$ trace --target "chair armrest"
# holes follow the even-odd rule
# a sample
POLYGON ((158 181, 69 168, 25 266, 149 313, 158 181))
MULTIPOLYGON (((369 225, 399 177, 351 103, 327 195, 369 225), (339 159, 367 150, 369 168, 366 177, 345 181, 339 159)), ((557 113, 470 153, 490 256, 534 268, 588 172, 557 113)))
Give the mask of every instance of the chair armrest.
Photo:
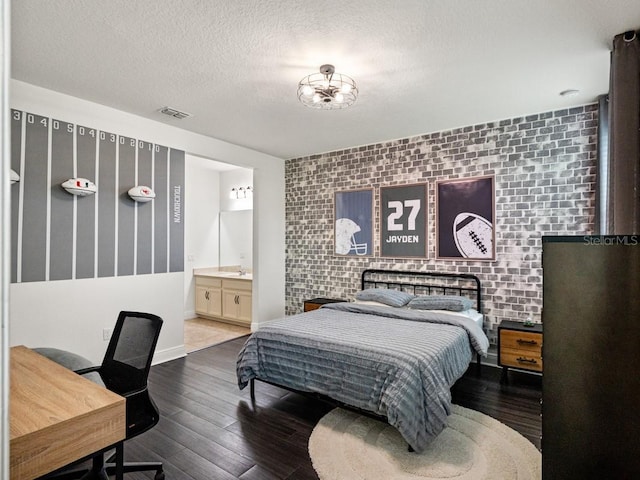
POLYGON ((91 367, 90 367, 74 370, 75 373, 81 375, 87 374, 88 373, 95 372, 99 371, 100 367, 98 366, 93 366, 91 367))

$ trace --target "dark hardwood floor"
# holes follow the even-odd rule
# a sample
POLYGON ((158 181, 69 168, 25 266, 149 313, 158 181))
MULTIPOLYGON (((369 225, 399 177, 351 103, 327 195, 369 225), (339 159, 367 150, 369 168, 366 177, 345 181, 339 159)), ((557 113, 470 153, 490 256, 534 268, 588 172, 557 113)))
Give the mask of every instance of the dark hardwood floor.
MULTIPOLYGON (((125 460, 160 460, 164 462, 167 479, 228 480, 317 479, 307 452, 308 438, 319 419, 333 408, 323 402, 286 391, 260 382, 256 382, 256 406, 252 408, 248 387, 242 391, 238 389, 235 374, 235 359, 246 338, 241 338, 192 353, 186 357, 152 367, 149 383, 151 393, 161 412, 161 420, 155 428, 126 443, 125 460)), ((541 421, 540 415, 541 377, 510 371, 510 384, 500 385, 500 369, 484 365, 479 376, 474 364, 452 390, 454 403, 488 414, 518 431, 540 448, 541 421)), ((152 474, 127 474, 127 479, 152 478, 152 474)))

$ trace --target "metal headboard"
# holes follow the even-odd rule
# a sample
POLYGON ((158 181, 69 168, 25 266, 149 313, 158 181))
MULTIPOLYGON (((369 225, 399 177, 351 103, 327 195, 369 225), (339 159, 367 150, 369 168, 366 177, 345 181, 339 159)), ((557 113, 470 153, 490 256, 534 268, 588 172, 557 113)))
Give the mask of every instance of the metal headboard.
POLYGON ((461 274, 430 272, 372 269, 367 269, 362 272, 361 279, 361 289, 372 288, 386 288, 405 291, 418 295, 438 294, 445 295, 457 295, 470 297, 476 300, 477 311, 482 313, 481 284, 479 278, 471 274, 461 274))

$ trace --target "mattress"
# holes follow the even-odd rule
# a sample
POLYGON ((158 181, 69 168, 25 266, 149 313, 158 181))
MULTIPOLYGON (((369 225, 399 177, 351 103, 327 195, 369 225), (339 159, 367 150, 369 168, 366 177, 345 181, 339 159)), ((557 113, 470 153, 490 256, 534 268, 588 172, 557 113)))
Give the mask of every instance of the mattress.
POLYGON ((250 380, 256 378, 297 390, 322 394, 341 402, 385 417, 401 434, 412 448, 420 453, 444 428, 451 404, 450 386, 466 371, 475 351, 485 356, 489 342, 479 326, 477 314, 473 319, 450 312, 421 311, 346 303, 330 304, 316 310, 271 322, 251 335, 240 352, 237 363, 238 386, 243 389, 250 380))

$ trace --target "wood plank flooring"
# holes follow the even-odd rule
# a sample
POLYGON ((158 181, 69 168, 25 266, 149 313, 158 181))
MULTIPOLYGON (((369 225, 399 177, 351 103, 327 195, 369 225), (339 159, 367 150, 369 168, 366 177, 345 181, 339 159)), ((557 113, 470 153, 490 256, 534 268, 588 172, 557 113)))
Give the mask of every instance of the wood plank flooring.
MULTIPOLYGON (((125 460, 160 460, 164 462, 166 479, 229 480, 270 480, 281 479, 296 480, 317 479, 307 452, 308 439, 314 426, 332 407, 317 400, 301 396, 260 382, 256 382, 256 407, 251 406, 248 388, 239 392, 235 374, 235 360, 246 338, 241 338, 195 352, 183 358, 152 367, 149 383, 151 393, 161 412, 161 420, 155 428, 126 443, 125 460)), ((479 376, 473 364, 452 390, 454 403, 488 414, 515 429, 540 447, 541 421, 540 417, 541 377, 510 371, 510 384, 499 384, 500 370, 486 365, 479 376)), ((152 478, 151 474, 127 474, 126 479, 152 478)))

